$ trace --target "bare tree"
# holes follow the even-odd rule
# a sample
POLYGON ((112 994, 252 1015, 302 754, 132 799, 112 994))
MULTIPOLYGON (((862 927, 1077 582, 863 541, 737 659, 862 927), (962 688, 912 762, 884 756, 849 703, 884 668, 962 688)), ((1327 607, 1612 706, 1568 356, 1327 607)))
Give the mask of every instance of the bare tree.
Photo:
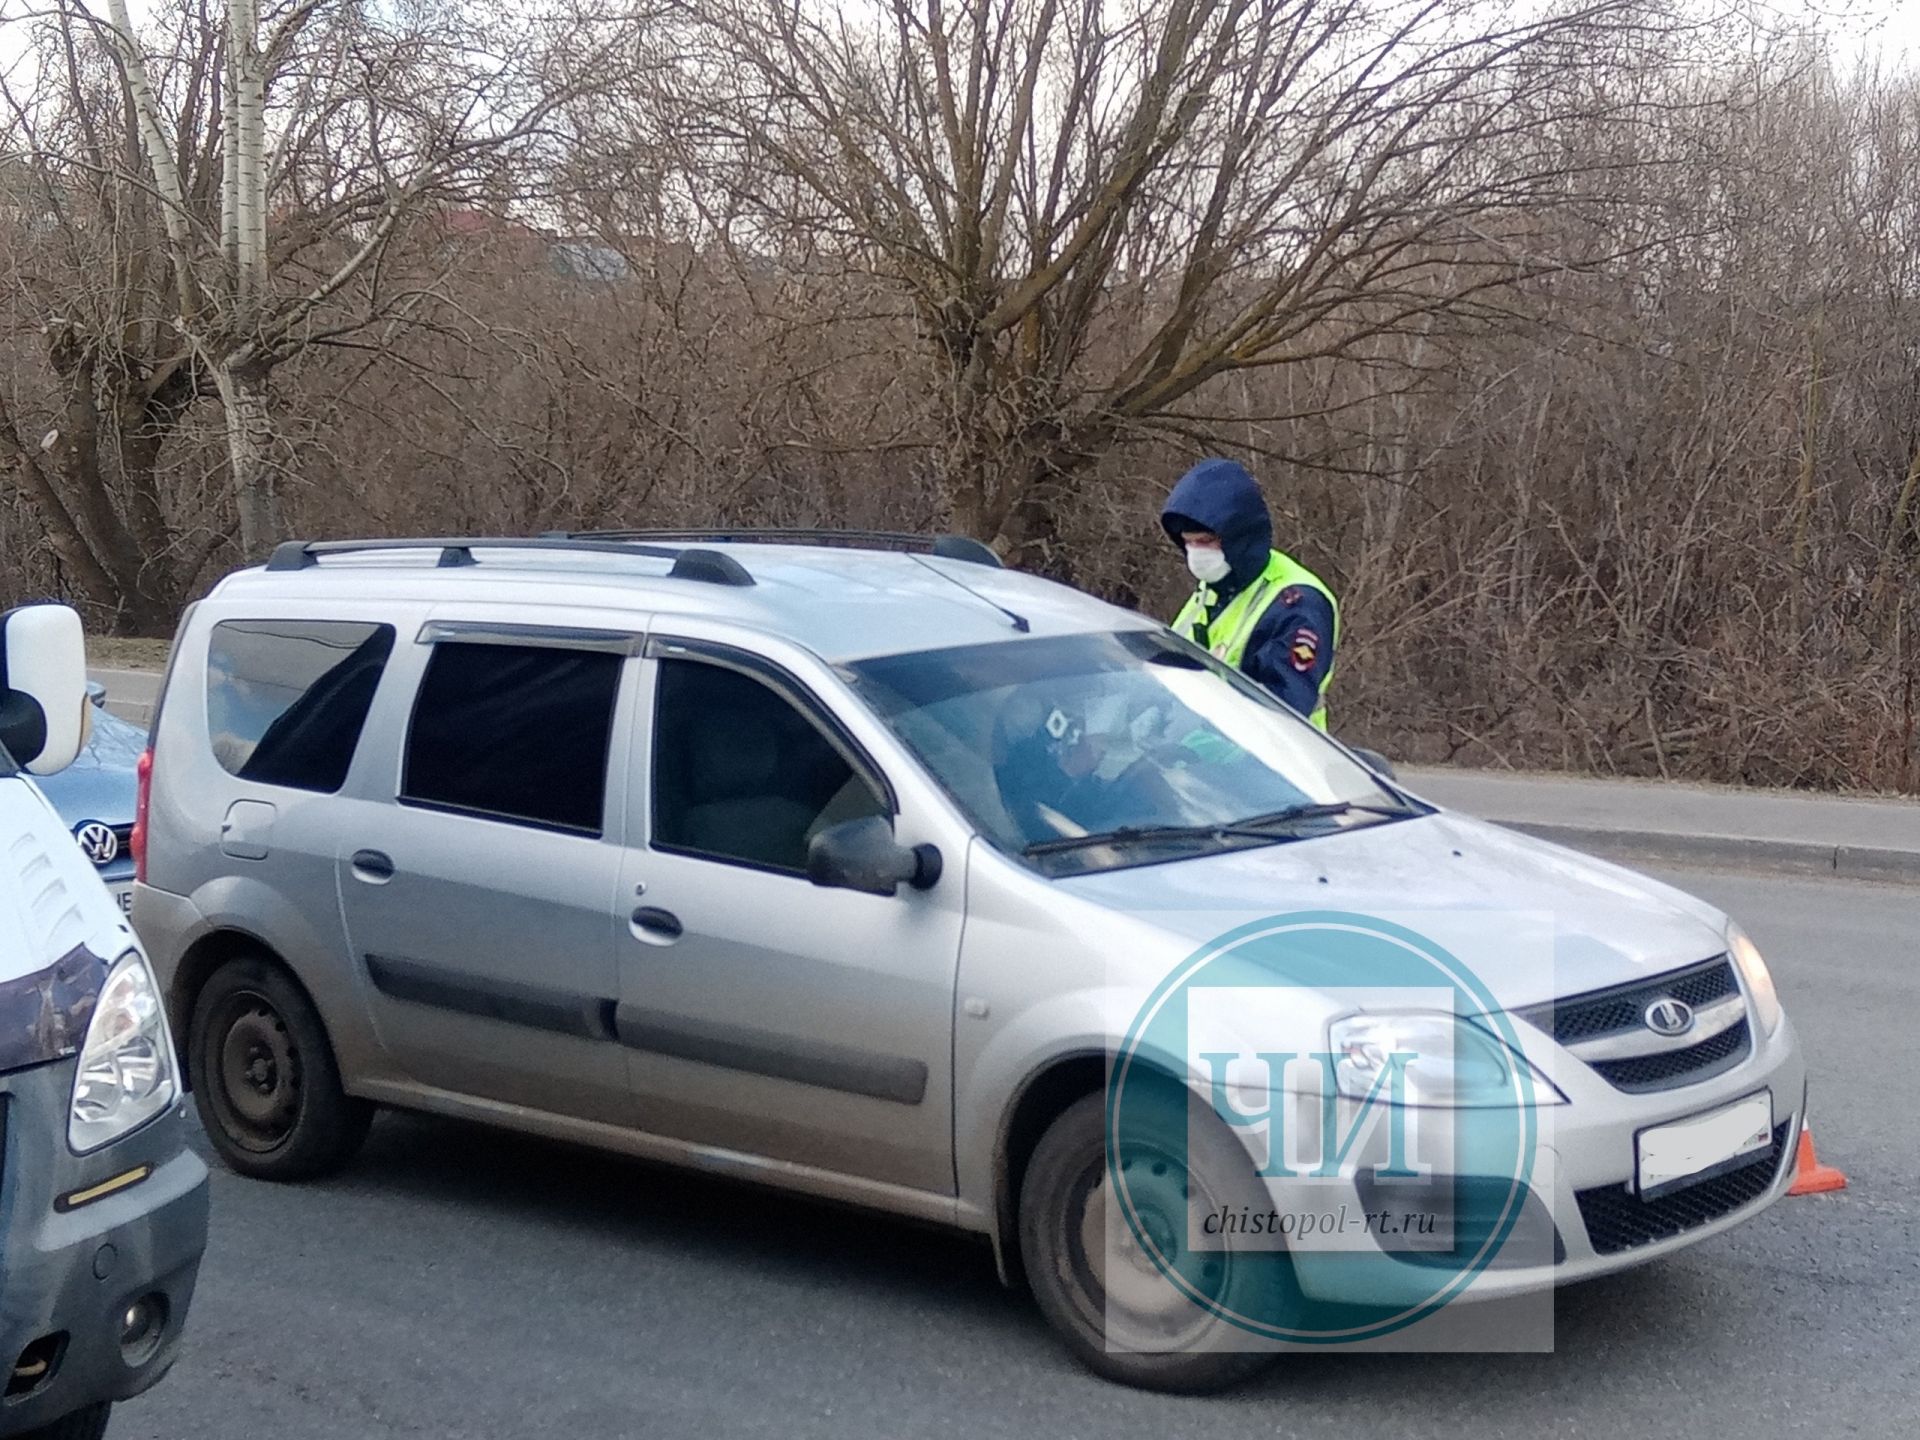
MULTIPOLYGON (((279 478, 287 467, 270 389, 274 369, 313 345, 351 344, 371 326, 421 304, 434 276, 394 277, 383 264, 394 238, 410 223, 451 205, 503 208, 522 191, 516 175, 560 129, 560 112, 642 53, 640 14, 525 11, 511 25, 478 25, 455 5, 379 15, 350 0, 232 0, 219 12, 191 8, 138 35, 124 0, 108 0, 104 18, 63 0, 49 17, 29 21, 43 40, 29 84, 5 95, 26 136, 42 208, 78 239, 69 261, 97 242, 71 202, 84 191, 96 217, 137 216, 138 237, 117 237, 141 292, 113 299, 150 333, 136 364, 141 384, 166 393, 180 413, 200 394, 219 397, 237 541, 254 556, 283 532, 279 478)), ((103 323, 78 343, 96 353, 120 344, 115 327, 103 323)), ((49 316, 73 308, 42 284, 35 299, 49 316)), ((143 432, 151 442, 178 414, 148 413, 143 432)), ((105 526, 81 525, 85 549, 98 551, 105 526)), ((70 262, 67 276, 96 291, 101 283, 70 262)), ((106 505, 98 475, 80 504, 106 505)), ((29 451, 16 431, 9 449, 19 467, 29 451)), ((133 534, 130 541, 145 552, 157 536, 133 534)), ((92 588, 125 586, 111 573, 92 588)))
MULTIPOLYGON (((1659 14, 1597 3, 1497 26, 1498 6, 1311 0, 1148 0, 1140 10, 1029 0, 972 9, 775 8, 766 0, 678 10, 650 47, 608 25, 552 35, 500 14, 471 54, 525 52, 463 72, 448 11, 313 12, 266 85, 266 278, 256 328, 324 286, 375 233, 428 129, 375 115, 461 114, 453 94, 494 87, 461 133, 479 137, 550 89, 588 85, 516 142, 480 150, 407 203, 375 250, 270 353, 266 441, 278 502, 303 534, 717 523, 967 526, 1120 602, 1168 614, 1183 583, 1149 517, 1200 444, 1258 457, 1281 530, 1344 597, 1343 730, 1402 757, 1811 785, 1920 787, 1920 91, 1912 75, 1836 71, 1815 43, 1741 44, 1710 30, 1659 35, 1659 14)), ((11 595, 54 587, 159 629, 238 523, 216 359, 243 340, 238 282, 182 319, 173 246, 116 55, 72 11, 37 23, 31 58, 9 49, 0 155, 0 572, 11 595)), ((231 206, 226 11, 179 5, 142 32, 149 81, 180 167, 194 286, 225 284, 227 239, 259 224, 231 206)), ((264 65, 283 12, 260 16, 264 65)))
POLYGON ((231 529, 216 495, 210 504, 204 474, 167 484, 162 447, 178 433, 200 390, 198 370, 171 323, 161 215, 149 188, 128 178, 139 157, 137 140, 123 120, 115 78, 85 22, 61 11, 36 26, 0 85, 12 147, 0 160, 0 271, 8 329, 31 336, 0 391, 0 457, 57 560, 63 588, 113 623, 148 631, 170 626, 190 582, 231 529))
POLYGON ((681 15, 687 55, 663 114, 696 193, 737 243, 775 253, 801 235, 829 236, 840 254, 884 274, 910 298, 943 378, 945 484, 957 525, 1039 560, 1080 477, 1117 443, 1144 431, 1207 432, 1206 387, 1224 375, 1362 354, 1378 336, 1497 314, 1500 292, 1526 276, 1600 256, 1539 253, 1528 214, 1560 200, 1587 160, 1552 147, 1557 121, 1597 106, 1596 68, 1651 63, 1657 13, 1637 0, 1590 0, 1546 13, 1428 0, 1154 0, 1122 13, 1094 0, 890 0, 879 10, 767 0, 702 0, 681 15))

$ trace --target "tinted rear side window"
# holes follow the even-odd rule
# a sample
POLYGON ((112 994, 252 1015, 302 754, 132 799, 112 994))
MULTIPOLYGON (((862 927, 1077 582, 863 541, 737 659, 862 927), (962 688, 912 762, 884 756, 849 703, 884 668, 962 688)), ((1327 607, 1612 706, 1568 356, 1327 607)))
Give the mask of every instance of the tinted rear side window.
POLYGON ((229 773, 248 781, 326 793, 337 791, 344 781, 396 633, 391 625, 351 622, 266 620, 221 622, 212 629, 206 666, 209 734, 214 755, 229 773))
POLYGON ((607 763, 614 707, 623 656, 543 647, 441 642, 435 646, 415 704, 400 795, 403 801, 509 821, 598 835, 602 829, 607 763))

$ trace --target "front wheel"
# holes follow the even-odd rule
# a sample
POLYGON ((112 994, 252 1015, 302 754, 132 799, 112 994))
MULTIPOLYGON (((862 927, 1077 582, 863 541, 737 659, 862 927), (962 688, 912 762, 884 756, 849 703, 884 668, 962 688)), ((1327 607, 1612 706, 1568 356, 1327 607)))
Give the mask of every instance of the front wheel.
POLYGON ((313 1178, 339 1169, 355 1154, 368 1132, 372 1105, 346 1095, 323 1023, 309 998, 284 970, 262 958, 245 956, 226 962, 205 983, 193 1009, 188 1064, 202 1119, 213 1145, 232 1170, 251 1177, 285 1181, 313 1178))
POLYGON ((1283 1252, 1227 1250, 1194 1251, 1187 1247, 1189 1205, 1200 1214, 1255 1201, 1258 1186, 1249 1157, 1213 1116, 1183 1091, 1170 1087, 1131 1095, 1116 1166, 1125 1186, 1128 1216, 1121 1218, 1107 1156, 1105 1094, 1089 1094, 1063 1111, 1041 1138, 1026 1169, 1019 1207, 1020 1250, 1038 1305, 1081 1363, 1107 1378, 1145 1388, 1193 1394, 1236 1385, 1272 1362, 1272 1346, 1232 1316, 1261 1317, 1292 1287, 1291 1263, 1283 1252))
POLYGON ((65 1416, 52 1424, 22 1434, 17 1440, 100 1440, 106 1433, 110 1419, 111 1407, 109 1403, 103 1402, 65 1416))

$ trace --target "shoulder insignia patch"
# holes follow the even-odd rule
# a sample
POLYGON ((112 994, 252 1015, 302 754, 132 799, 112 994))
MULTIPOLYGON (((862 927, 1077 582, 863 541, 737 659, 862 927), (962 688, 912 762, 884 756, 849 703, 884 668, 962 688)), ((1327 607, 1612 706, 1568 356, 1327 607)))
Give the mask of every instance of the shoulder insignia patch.
POLYGON ((1289 653, 1292 665, 1297 671, 1306 672, 1312 669, 1316 661, 1320 642, 1317 632, 1312 627, 1302 625, 1294 631, 1289 641, 1289 653))

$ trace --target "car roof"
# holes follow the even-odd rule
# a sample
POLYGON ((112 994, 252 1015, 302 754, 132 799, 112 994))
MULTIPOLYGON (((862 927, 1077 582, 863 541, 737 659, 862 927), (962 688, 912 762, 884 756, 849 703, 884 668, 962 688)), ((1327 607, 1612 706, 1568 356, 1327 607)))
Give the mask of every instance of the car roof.
POLYGON ((723 619, 788 639, 832 662, 842 662, 919 650, 1055 635, 1156 627, 1157 622, 1052 581, 992 565, 935 555, 819 544, 724 542, 676 547, 598 543, 575 550, 560 542, 488 542, 462 541, 457 563, 439 563, 447 541, 422 542, 416 548, 314 549, 312 558, 283 568, 255 567, 227 576, 208 596, 225 607, 250 602, 390 601, 438 605, 463 599, 561 612, 555 621, 578 623, 581 610, 723 619), (671 575, 675 555, 722 556, 744 569, 752 584, 671 575))

